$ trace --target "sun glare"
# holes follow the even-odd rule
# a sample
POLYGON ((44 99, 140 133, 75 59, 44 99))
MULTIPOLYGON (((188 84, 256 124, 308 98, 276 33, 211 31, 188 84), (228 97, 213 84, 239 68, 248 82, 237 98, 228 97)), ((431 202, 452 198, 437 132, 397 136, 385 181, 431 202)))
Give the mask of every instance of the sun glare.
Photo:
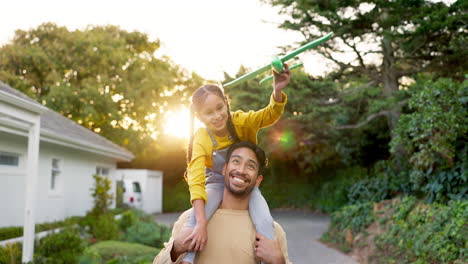
MULTIPOLYGON (((190 111, 186 108, 182 108, 175 111, 167 111, 165 114, 165 121, 163 126, 165 134, 175 136, 181 138, 188 139, 190 131, 190 111)), ((195 125, 194 130, 201 126, 199 121, 195 117, 195 125)))

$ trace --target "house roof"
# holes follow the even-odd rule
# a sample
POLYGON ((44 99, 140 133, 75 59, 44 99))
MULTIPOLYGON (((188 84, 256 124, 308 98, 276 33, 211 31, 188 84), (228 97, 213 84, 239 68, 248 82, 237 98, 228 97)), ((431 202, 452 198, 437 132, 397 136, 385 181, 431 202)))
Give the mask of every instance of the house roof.
MULTIPOLYGON (((121 147, 107 139, 82 126, 54 111, 47 108, 48 109, 41 114, 41 141, 45 141, 59 144, 88 151, 95 152, 126 161, 133 160, 134 156, 131 152, 121 147)), ((43 106, 26 95, 0 81, 0 94, 2 91, 22 99, 33 106, 43 106)))

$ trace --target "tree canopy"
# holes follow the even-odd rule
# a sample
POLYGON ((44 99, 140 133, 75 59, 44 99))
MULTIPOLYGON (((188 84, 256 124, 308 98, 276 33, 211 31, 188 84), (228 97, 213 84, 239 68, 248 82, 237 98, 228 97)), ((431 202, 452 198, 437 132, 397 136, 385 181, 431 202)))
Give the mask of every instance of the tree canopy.
POLYGON ((160 48, 160 41, 150 41, 147 35, 139 32, 129 32, 114 26, 89 26, 85 29, 72 31, 51 23, 46 23, 27 31, 17 30, 12 42, 0 48, 0 77, 2 81, 23 92, 50 108, 121 145, 125 146, 138 155, 154 155, 158 145, 156 140, 160 135, 164 112, 175 104, 184 104, 189 92, 201 85, 202 78, 195 74, 191 74, 172 62, 168 57, 157 57, 153 54, 160 48))

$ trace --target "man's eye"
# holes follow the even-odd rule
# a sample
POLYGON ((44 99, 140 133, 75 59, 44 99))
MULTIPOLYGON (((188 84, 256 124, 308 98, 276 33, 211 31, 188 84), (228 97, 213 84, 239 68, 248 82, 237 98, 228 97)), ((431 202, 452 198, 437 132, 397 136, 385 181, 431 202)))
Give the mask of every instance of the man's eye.
POLYGON ((250 169, 254 169, 253 170, 257 168, 253 165, 248 165, 249 170, 250 169))
POLYGON ((232 163, 237 164, 240 162, 237 160, 232 160, 232 163))

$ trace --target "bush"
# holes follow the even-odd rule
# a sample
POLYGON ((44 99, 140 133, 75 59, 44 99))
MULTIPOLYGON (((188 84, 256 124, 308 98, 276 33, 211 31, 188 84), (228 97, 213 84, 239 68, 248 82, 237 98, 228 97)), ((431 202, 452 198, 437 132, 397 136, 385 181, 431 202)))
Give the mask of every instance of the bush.
POLYGON ((135 215, 133 211, 129 210, 122 213, 121 217, 118 222, 119 227, 121 231, 126 232, 127 229, 131 226, 137 221, 137 217, 135 215))
POLYGON ((85 243, 84 242, 77 233, 70 230, 66 230, 61 232, 52 234, 40 239, 35 248, 35 262, 43 263, 66 264, 73 263, 77 263, 79 257, 84 250, 85 243))
MULTIPOLYGON (((96 252, 101 257, 104 262, 106 262, 117 259, 117 261, 121 261, 123 257, 124 258, 135 258, 147 256, 152 256, 151 260, 161 251, 157 248, 147 246, 134 243, 123 242, 119 241, 103 241, 95 244, 90 247, 91 252, 96 252)), ((121 262, 112 262, 115 263, 123 263, 121 262)))
POLYGON ((336 245, 346 252, 356 247, 356 252, 362 252, 374 248, 370 245, 374 242, 376 246, 369 259, 360 259, 360 261, 373 264, 394 263, 412 264, 421 263, 461 263, 468 258, 468 201, 451 201, 448 205, 438 204, 426 204, 412 196, 388 200, 377 204, 369 203, 362 203, 344 207, 340 210, 332 214, 329 230, 321 237, 324 241, 336 245))
POLYGON ((395 165, 392 161, 387 161, 383 160, 376 163, 369 174, 369 177, 365 178, 350 186, 348 193, 348 200, 350 204, 355 204, 363 202, 378 202, 383 200, 390 199, 400 194, 407 194, 411 193, 411 190, 408 178, 409 177, 406 171, 397 172, 395 165))
POLYGON ((99 253, 96 249, 92 247, 89 247, 84 250, 83 255, 79 257, 79 264, 101 264, 102 262, 102 258, 99 254, 99 253))
POLYGON ((111 188, 111 183, 110 179, 104 176, 98 174, 94 174, 93 177, 95 181, 94 187, 91 189, 92 193, 92 197, 94 198, 94 206, 90 214, 97 216, 107 214, 110 206, 113 200, 113 196, 110 192, 111 188))
POLYGON ((349 168, 336 170, 334 177, 327 181, 321 184, 317 185, 313 192, 312 207, 320 210, 320 211, 328 213, 333 212, 341 208, 349 203, 348 192, 349 194, 349 188, 360 179, 367 177, 367 169, 360 167, 351 167, 349 168))
POLYGON ((129 242, 138 243, 154 247, 161 248, 165 245, 162 244, 168 240, 169 240, 171 234, 169 228, 165 227, 167 226, 157 224, 153 222, 146 222, 138 221, 133 225, 128 228, 124 238, 124 240, 129 242))
POLYGON ((110 214, 105 214, 100 216, 99 216, 93 221, 91 221, 91 234, 98 240, 114 240, 119 239, 120 235, 120 231, 116 221, 115 222, 114 215, 110 214))
POLYGON ((343 251, 347 252, 351 249, 351 245, 347 243, 346 238, 347 232, 351 232, 354 234, 364 231, 375 219, 373 212, 373 203, 369 202, 367 203, 361 203, 359 204, 346 206, 337 211, 332 214, 330 223, 328 231, 322 236, 322 240, 329 243, 338 244, 343 251))
POLYGON ((430 202, 435 201, 446 202, 454 197, 462 196, 468 191, 467 186, 466 165, 457 164, 457 162, 466 164, 467 150, 466 144, 468 128, 467 100, 468 88, 468 81, 459 82, 442 78, 435 81, 422 77, 408 89, 411 94, 409 102, 410 113, 403 114, 399 119, 391 143, 391 151, 395 153, 404 151, 407 155, 407 159, 411 169, 409 180, 415 193, 420 196, 427 196, 430 202), (457 169, 457 165, 462 167, 457 169))
MULTIPOLYGON (((53 229, 67 226, 71 226, 75 224, 79 221, 80 217, 71 217, 61 221, 56 221, 37 224, 35 226, 35 231, 36 233, 49 230, 53 230, 53 229)), ((0 228, 0 241, 9 239, 23 236, 23 227, 21 226, 16 226, 12 227, 4 227, 0 228)))
POLYGON ((21 263, 22 251, 22 247, 20 243, 16 243, 12 244, 8 244, 4 247, 0 247, 0 264, 12 264, 21 263))
MULTIPOLYGON (((451 201, 448 205, 416 203, 415 198, 405 198, 399 203, 394 204, 395 209, 393 214, 389 216, 388 232, 384 233, 376 239, 376 245, 380 251, 397 256, 404 256, 400 263, 454 263, 468 259, 468 201, 451 201)), ((381 255, 378 251, 376 255, 381 255)))

